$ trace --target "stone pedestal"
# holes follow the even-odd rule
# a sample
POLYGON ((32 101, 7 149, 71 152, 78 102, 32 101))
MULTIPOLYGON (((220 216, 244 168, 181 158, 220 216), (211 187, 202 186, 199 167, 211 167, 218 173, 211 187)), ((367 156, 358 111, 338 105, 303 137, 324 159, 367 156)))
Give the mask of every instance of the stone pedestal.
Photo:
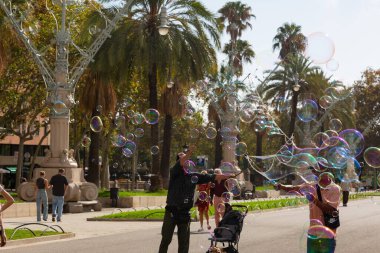
MULTIPOLYGON (((88 201, 97 199, 98 193, 98 189, 95 184, 91 183, 85 181, 84 177, 83 168, 65 168, 65 175, 69 183, 68 187, 65 194, 65 201, 75 202, 76 201, 88 201)), ((33 177, 32 182, 22 183, 17 190, 18 196, 22 199, 26 201, 35 201, 35 184, 36 180, 39 176, 39 171, 45 171, 46 175, 46 179, 50 181, 51 177, 58 173, 59 168, 36 168, 33 173, 33 177)), ((52 197, 51 189, 47 190, 48 194, 49 201, 51 201, 52 197)))

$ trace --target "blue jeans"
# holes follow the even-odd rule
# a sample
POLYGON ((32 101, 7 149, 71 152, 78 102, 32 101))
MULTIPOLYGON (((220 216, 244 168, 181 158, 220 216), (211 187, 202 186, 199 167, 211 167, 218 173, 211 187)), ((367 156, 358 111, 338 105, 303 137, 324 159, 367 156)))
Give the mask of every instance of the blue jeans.
POLYGON ((335 252, 336 242, 334 238, 333 239, 323 238, 312 238, 312 236, 308 236, 307 243, 307 253, 333 253, 335 252))
POLYGON ((38 189, 36 198, 37 212, 37 221, 41 221, 41 202, 43 206, 43 220, 45 220, 45 222, 48 218, 48 199, 47 194, 45 189, 38 189))
POLYGON ((52 215, 53 217, 57 217, 57 221, 60 221, 62 216, 64 201, 64 196, 54 196, 53 194, 52 205, 52 215), (58 212, 57 210, 58 208, 58 212))

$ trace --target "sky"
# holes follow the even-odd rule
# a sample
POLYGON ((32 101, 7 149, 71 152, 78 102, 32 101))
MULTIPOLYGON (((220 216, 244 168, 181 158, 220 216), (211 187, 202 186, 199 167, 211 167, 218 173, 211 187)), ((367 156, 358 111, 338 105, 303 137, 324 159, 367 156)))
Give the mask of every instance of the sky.
MULTIPOLYGON (((273 67, 278 54, 272 52, 273 38, 275 36, 277 28, 286 22, 293 22, 302 27, 302 32, 307 36, 317 32, 321 32, 327 35, 333 42, 335 49, 334 60, 339 63, 339 68, 335 71, 331 71, 327 69, 325 64, 318 65, 325 70, 327 74, 332 75, 335 80, 341 80, 347 85, 351 85, 355 80, 359 80, 363 71, 369 67, 376 68, 380 68, 380 35, 378 26, 380 23, 380 0, 240 0, 251 7, 253 13, 257 18, 251 21, 253 30, 247 30, 243 35, 242 39, 248 40, 256 53, 256 59, 253 64, 246 65, 244 73, 259 74, 262 70, 273 67)), ((212 12, 216 13, 228 0, 201 0, 212 12)), ((227 58, 219 52, 218 59, 221 62, 227 58)), ((221 42, 226 43, 230 38, 224 34, 221 42)))

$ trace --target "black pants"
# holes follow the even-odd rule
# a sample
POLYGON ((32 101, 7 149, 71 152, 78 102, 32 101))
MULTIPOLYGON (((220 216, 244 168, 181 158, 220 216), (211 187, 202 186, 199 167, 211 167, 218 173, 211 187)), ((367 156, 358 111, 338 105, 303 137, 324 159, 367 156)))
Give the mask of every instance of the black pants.
POLYGON ((175 227, 176 225, 178 228, 178 253, 188 253, 189 251, 190 229, 190 221, 186 222, 177 222, 172 216, 171 212, 167 210, 166 209, 161 233, 162 234, 162 238, 159 250, 159 253, 167 253, 169 245, 171 243, 175 227))
POLYGON ((347 205, 347 203, 349 199, 349 191, 343 191, 343 205, 347 205))

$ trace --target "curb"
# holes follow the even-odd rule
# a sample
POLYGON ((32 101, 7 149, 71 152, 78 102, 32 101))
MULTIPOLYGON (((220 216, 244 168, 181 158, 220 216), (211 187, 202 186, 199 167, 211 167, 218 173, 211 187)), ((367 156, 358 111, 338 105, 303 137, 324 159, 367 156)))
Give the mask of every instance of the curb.
POLYGON ((33 238, 22 239, 16 240, 8 240, 7 242, 7 246, 15 246, 31 244, 40 242, 44 242, 58 240, 66 239, 75 237, 75 233, 67 232, 69 233, 60 234, 58 235, 44 236, 33 238))

